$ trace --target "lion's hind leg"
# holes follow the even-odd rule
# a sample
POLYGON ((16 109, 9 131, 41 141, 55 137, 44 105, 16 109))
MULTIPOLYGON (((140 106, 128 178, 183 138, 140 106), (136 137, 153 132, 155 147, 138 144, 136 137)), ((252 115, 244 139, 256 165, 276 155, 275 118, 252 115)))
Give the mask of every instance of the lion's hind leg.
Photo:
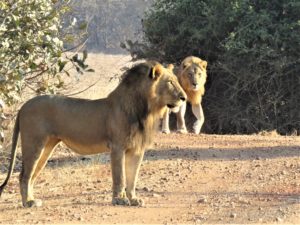
POLYGON ((35 182, 37 177, 41 172, 45 166, 48 160, 52 154, 56 146, 60 141, 59 139, 55 138, 50 138, 47 142, 43 150, 42 151, 41 155, 36 166, 34 173, 31 180, 32 186, 33 186, 35 182))
POLYGON ((34 207, 41 206, 42 202, 39 200, 35 200, 33 194, 33 186, 32 179, 38 164, 39 160, 43 154, 43 150, 48 138, 39 136, 31 137, 23 133, 23 136, 21 133, 22 143, 22 170, 20 174, 20 187, 22 198, 22 202, 24 207, 34 207))

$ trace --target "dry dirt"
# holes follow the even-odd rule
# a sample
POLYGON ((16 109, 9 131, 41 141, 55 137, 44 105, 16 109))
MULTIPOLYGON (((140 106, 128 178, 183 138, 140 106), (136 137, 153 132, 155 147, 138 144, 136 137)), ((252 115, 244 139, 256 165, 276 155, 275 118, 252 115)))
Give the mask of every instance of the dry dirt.
MULTIPOLYGON (((140 208, 134 207, 111 206, 111 175, 109 154, 103 154, 98 156, 84 157, 71 153, 63 146, 58 147, 43 173, 38 179, 35 189, 35 196, 43 200, 43 206, 39 208, 27 209, 22 208, 19 191, 18 172, 20 168, 20 162, 16 166, 16 170, 0 200, 0 224, 16 223, 20 224, 49 223, 80 223, 84 224, 99 223, 114 224, 112 223, 143 224, 158 223, 162 224, 197 223, 237 223, 241 224, 250 223, 300 223, 300 137, 294 136, 289 137, 274 135, 267 136, 257 135, 207 135, 179 134, 173 133, 168 135, 162 134, 157 134, 152 148, 147 151, 140 172, 137 192, 140 197, 144 198, 146 205, 140 208)), ((118 83, 117 79, 110 80, 114 74, 120 74, 120 68, 129 64, 129 57, 119 56, 91 55, 90 63, 97 73, 80 76, 78 81, 69 84, 68 93, 77 92, 98 81, 96 85, 78 96, 82 97, 95 98, 105 96, 118 83)), ((5 179, 7 166, 2 157, 0 161, 0 183, 5 179)), ((9 142, 6 146, 1 152, 9 150, 9 142)))

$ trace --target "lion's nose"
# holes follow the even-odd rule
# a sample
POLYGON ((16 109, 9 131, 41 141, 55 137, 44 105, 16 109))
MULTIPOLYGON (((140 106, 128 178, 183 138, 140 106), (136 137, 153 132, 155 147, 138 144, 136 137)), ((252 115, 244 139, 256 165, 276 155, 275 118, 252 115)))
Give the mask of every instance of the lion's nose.
POLYGON ((180 100, 185 101, 186 99, 186 97, 184 96, 180 96, 180 100))

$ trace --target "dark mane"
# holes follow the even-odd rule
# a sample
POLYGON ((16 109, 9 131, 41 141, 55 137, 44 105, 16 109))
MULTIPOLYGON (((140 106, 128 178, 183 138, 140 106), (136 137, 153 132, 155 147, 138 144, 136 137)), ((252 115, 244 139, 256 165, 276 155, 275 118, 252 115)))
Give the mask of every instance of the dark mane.
POLYGON ((121 80, 119 87, 117 89, 124 90, 120 92, 117 91, 118 99, 124 99, 120 104, 121 109, 127 117, 128 125, 131 129, 130 136, 135 135, 139 132, 140 139, 139 139, 141 146, 145 146, 149 143, 151 143, 154 128, 152 124, 150 127, 148 123, 149 109, 148 100, 145 94, 145 89, 140 87, 143 82, 147 79, 151 79, 150 77, 151 69, 159 62, 152 61, 148 62, 142 63, 135 65, 124 73, 121 80), (132 102, 134 104, 128 104, 128 102, 132 102))
POLYGON ((155 61, 148 61, 150 62, 146 62, 135 65, 124 73, 121 77, 121 84, 123 84, 129 87, 130 86, 134 86, 135 84, 139 84, 145 77, 146 76, 150 74, 151 68, 157 64, 159 63, 155 61))

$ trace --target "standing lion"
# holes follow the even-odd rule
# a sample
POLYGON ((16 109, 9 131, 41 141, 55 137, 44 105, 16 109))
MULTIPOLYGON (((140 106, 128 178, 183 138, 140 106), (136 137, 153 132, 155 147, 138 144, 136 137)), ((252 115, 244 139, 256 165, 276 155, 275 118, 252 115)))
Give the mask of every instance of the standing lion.
MULTIPOLYGON (((202 126, 204 122, 204 115, 201 103, 205 90, 204 86, 206 81, 207 75, 206 69, 207 67, 207 61, 201 59, 193 56, 189 56, 184 59, 181 64, 179 70, 178 75, 179 82, 187 95, 187 101, 192 105, 192 111, 195 116, 197 120, 193 123, 193 131, 195 134, 199 134, 201 130, 202 126)), ((179 107, 181 108, 174 110, 170 110, 176 113, 177 121, 177 131, 180 133, 187 133, 187 131, 184 117, 186 110, 186 102, 179 107)), ((163 114, 162 133, 170 133, 169 124, 169 112, 168 108, 163 114)))
POLYGON ((142 200, 136 197, 135 190, 138 174, 144 151, 151 142, 156 123, 163 109, 167 106, 171 108, 179 106, 185 101, 186 95, 172 71, 165 68, 158 62, 150 62, 139 64, 130 69, 124 74, 121 82, 118 86, 106 99, 90 100, 57 96, 38 96, 25 103, 20 110, 17 117, 14 129, 12 145, 12 156, 8 174, 6 179, 0 187, 0 196, 12 173, 16 156, 16 149, 19 133, 21 137, 22 161, 22 170, 20 174, 20 185, 23 207, 40 206, 42 201, 34 198, 33 187, 38 176, 58 143, 62 142, 75 152, 84 155, 101 153, 107 151, 111 152, 111 163, 113 184, 112 188, 113 194, 112 203, 118 205, 129 205, 138 206, 143 204, 142 200))

